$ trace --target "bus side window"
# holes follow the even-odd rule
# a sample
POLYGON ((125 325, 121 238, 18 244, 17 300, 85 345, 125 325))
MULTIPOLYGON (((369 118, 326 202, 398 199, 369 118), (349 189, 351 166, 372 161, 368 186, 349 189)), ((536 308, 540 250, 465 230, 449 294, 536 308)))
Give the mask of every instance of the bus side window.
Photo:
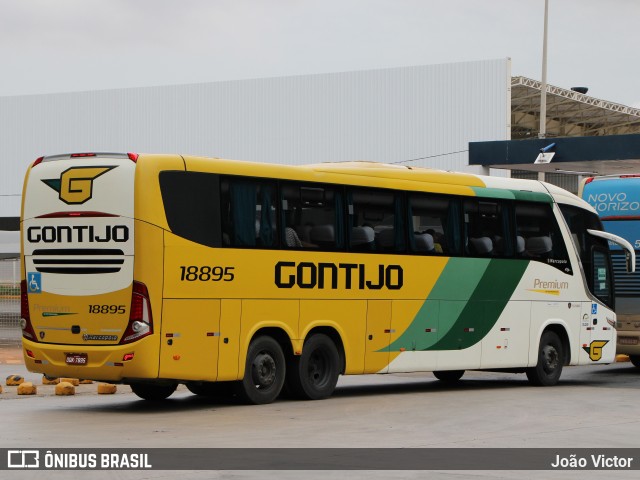
POLYGON ((572 274, 572 270, 565 244, 553 211, 551 205, 540 203, 517 202, 515 208, 517 236, 524 239, 524 250, 520 256, 524 258, 528 258, 548 264, 568 274, 572 274))
POLYGON ((289 249, 310 248, 322 250, 342 250, 344 243, 344 228, 343 201, 342 188, 338 186, 309 183, 287 182, 282 184, 281 191, 281 199, 283 230, 283 247, 289 249))
POLYGON ((426 255, 456 254, 456 248, 447 240, 457 233, 451 231, 457 229, 457 222, 450 222, 452 204, 454 200, 448 197, 438 195, 414 193, 410 195, 408 201, 408 208, 409 228, 412 233, 409 237, 409 245, 411 253, 426 255))
POLYGON ((353 188, 348 191, 349 218, 348 227, 350 251, 370 252, 400 253, 406 250, 405 240, 406 236, 404 217, 402 213, 403 204, 402 195, 398 192, 376 189, 353 188))
POLYGON ((484 199, 469 199, 464 201, 465 247, 465 252, 468 256, 483 257, 512 257, 514 249, 512 236, 509 221, 508 208, 503 203, 484 199))
POLYGON ((220 201, 222 221, 222 237, 224 245, 237 248, 273 248, 278 246, 277 224, 275 200, 275 182, 242 177, 224 177, 221 182, 221 190, 220 201))

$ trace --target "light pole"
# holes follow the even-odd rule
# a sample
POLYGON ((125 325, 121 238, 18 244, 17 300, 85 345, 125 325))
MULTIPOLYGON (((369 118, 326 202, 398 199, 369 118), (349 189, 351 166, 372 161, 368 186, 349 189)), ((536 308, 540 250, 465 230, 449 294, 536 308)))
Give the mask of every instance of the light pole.
POLYGON ((542 64, 541 92, 540 115, 539 138, 546 138, 546 102, 547 80, 547 41, 548 19, 548 0, 545 0, 544 19, 543 47, 542 64))

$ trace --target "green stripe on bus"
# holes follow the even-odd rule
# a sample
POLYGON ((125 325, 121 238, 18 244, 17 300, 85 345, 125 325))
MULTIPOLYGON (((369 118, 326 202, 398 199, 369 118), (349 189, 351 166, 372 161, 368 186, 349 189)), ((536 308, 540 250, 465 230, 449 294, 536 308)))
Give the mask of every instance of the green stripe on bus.
POLYGON ((511 200, 515 199, 514 193, 510 190, 482 187, 471 187, 474 191, 478 197, 486 198, 501 199, 507 199, 511 200))
POLYGON ((514 195, 516 200, 528 201, 544 203, 553 203, 553 199, 550 194, 537 192, 533 192, 518 190, 513 190, 514 195))
POLYGON ((451 259, 448 263, 430 294, 405 332, 388 347, 388 351, 415 350, 456 350, 470 347, 480 341, 494 326, 515 290, 529 263, 527 260, 477 259, 451 259))
POLYGON ((389 347, 380 351, 398 351, 402 348, 420 350, 430 349, 445 332, 452 328, 455 322, 464 309, 483 277, 490 263, 490 259, 474 259, 450 258, 428 297, 409 326, 389 347), (444 322, 438 320, 442 318, 448 320, 444 322))
MULTIPOLYGON (((471 347, 483 339, 496 323, 507 304, 525 272, 529 262, 525 260, 510 260, 496 259, 491 262, 463 310, 453 325, 430 350, 453 350, 471 347)), ((444 317, 445 321, 450 320, 444 317)), ((441 315, 441 324, 443 319, 441 315)))
POLYGON ((514 200, 528 201, 544 203, 552 203, 553 201, 552 196, 546 193, 517 190, 507 190, 494 188, 476 187, 471 187, 476 195, 477 196, 483 198, 503 199, 514 200))

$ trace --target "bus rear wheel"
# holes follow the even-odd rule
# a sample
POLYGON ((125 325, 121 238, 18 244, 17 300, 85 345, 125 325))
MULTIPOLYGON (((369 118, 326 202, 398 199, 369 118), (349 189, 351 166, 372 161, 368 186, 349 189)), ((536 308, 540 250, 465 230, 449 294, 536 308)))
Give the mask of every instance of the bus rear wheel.
POLYGON ((148 401, 160 401, 164 400, 174 393, 177 387, 177 383, 167 384, 136 383, 131 383, 130 386, 133 392, 139 397, 148 401))
POLYGON ((449 371, 434 371, 433 374, 437 379, 445 383, 455 383, 461 379, 465 372, 465 370, 451 370, 449 371))
POLYGON ((536 386, 552 386, 558 383, 563 368, 564 360, 564 353, 562 343, 560 339, 556 333, 552 331, 547 331, 542 334, 539 348, 537 366, 526 369, 526 374, 530 383, 536 386))
POLYGON ((253 404, 267 404, 273 402, 281 392, 285 378, 285 359, 282 349, 276 340, 267 336, 261 336, 254 339, 250 344, 247 353, 244 377, 236 386, 239 398, 246 403, 253 404))
POLYGON ((287 375, 287 389, 294 397, 309 400, 317 400, 330 397, 335 389, 340 372, 340 358, 336 344, 325 334, 315 334, 306 341, 303 347, 302 354, 291 359, 287 375))

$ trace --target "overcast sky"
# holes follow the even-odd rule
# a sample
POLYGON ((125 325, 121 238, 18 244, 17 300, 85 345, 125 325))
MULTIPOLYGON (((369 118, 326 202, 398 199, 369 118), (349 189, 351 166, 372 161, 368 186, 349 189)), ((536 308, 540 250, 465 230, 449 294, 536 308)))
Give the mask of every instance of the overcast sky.
MULTIPOLYGON (((321 73, 443 63, 511 57, 513 74, 541 79, 544 0, 0 0, 0 96, 104 89, 321 73)), ((550 0, 548 82, 561 87, 586 86, 594 97, 640 107, 640 0, 550 0)))

